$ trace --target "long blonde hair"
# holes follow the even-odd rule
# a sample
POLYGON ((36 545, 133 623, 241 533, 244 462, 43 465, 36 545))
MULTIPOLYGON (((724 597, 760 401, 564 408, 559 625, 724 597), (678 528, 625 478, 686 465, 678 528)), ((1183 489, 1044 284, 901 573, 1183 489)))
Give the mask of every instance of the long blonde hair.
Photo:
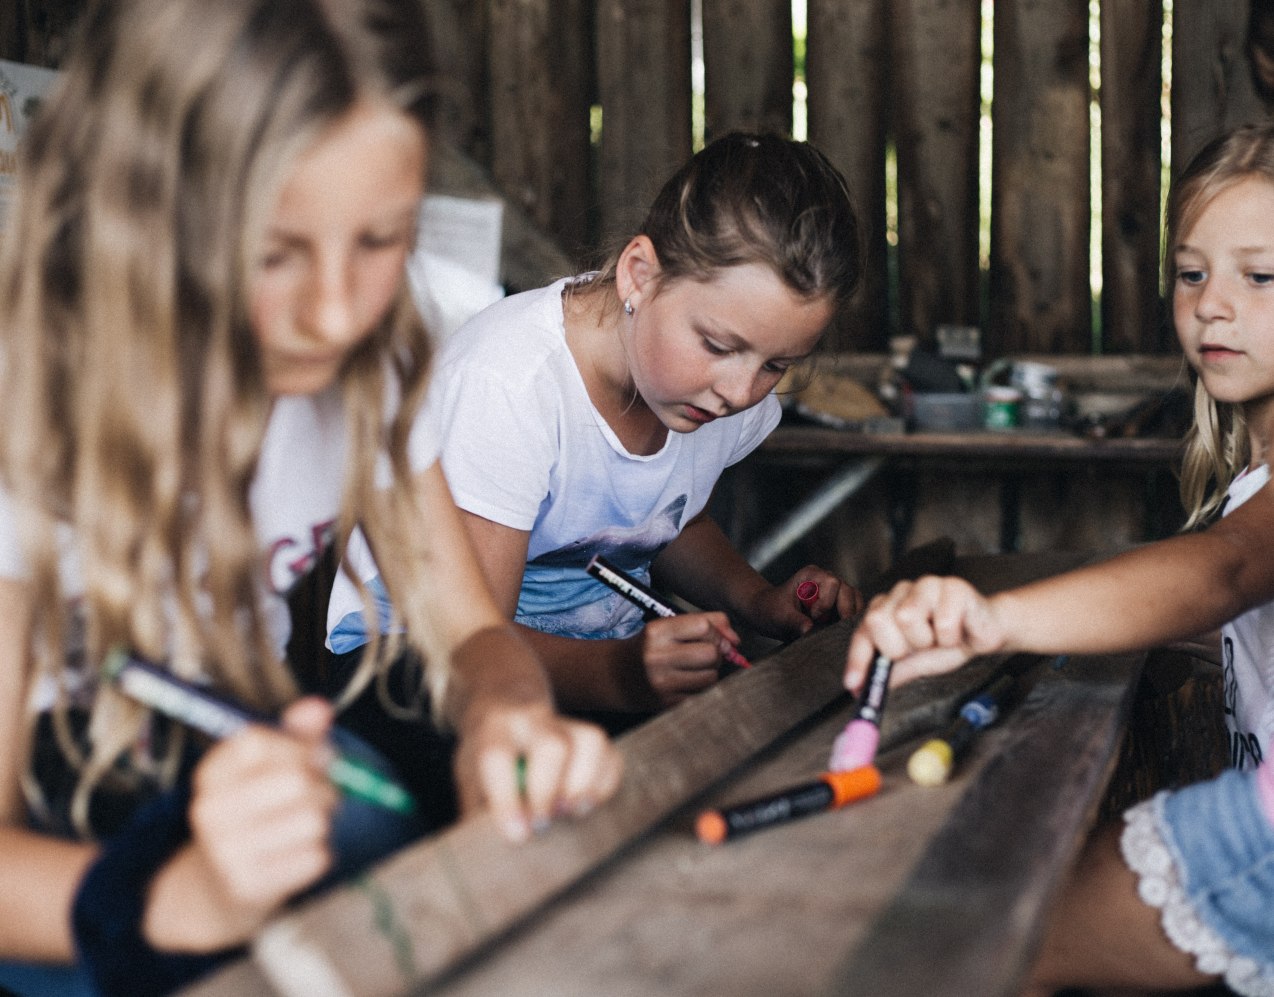
MULTIPOLYGON (((1212 141, 1194 157, 1171 188, 1168 199, 1164 270, 1165 294, 1170 300, 1175 286, 1174 255, 1183 237, 1191 230, 1209 204, 1218 194, 1246 178, 1257 177, 1274 184, 1274 124, 1242 126, 1212 141)), ((1219 512, 1231 483, 1251 459, 1245 418, 1240 404, 1218 402, 1207 393, 1201 381, 1195 380, 1194 423, 1187 434, 1180 481, 1180 495, 1188 516, 1184 529, 1192 529, 1207 523, 1219 512)))
MULTIPOLYGON (((64 73, 25 137, 19 163, 18 196, 0 259, 0 417, 8 428, 0 445, 0 478, 18 512, 33 602, 33 681, 45 675, 62 691, 72 616, 58 567, 69 527, 85 586, 78 613, 90 664, 118 644, 171 663, 174 672, 202 674, 255 708, 273 709, 295 695, 294 683, 268 632, 261 605, 264 570, 248 504, 270 406, 246 307, 248 274, 274 197, 296 155, 361 99, 389 102, 427 127, 431 87, 429 53, 418 0, 113 0, 91 5, 64 73)), ((399 539, 419 517, 410 487, 406 437, 424 392, 429 352, 425 331, 404 286, 396 305, 341 371, 349 460, 337 542, 351 530, 357 509, 373 548, 404 549, 399 539), (375 463, 386 454, 394 474, 387 494, 374 488, 375 463)), ((82 768, 75 821, 85 830, 88 793, 140 731, 146 713, 103 688, 95 699, 87 755, 71 735, 64 701, 53 712, 64 754, 82 768)), ((412 641, 423 652, 434 643, 414 592, 400 599, 412 641)), ((394 592, 412 568, 387 559, 386 582, 394 592)), ((441 689, 446 671, 438 665, 430 681, 441 689)))

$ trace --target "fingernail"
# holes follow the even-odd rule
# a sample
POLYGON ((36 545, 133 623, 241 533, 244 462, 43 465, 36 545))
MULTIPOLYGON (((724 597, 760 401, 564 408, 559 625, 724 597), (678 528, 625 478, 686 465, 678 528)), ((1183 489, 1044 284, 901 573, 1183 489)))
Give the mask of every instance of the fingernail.
POLYGON ((539 816, 532 819, 531 826, 532 831, 536 834, 541 834, 548 830, 551 825, 550 818, 543 816, 539 816))
POLYGON ((501 822, 502 830, 506 838, 516 843, 522 843, 530 837, 530 830, 526 822, 520 818, 510 817, 501 822))

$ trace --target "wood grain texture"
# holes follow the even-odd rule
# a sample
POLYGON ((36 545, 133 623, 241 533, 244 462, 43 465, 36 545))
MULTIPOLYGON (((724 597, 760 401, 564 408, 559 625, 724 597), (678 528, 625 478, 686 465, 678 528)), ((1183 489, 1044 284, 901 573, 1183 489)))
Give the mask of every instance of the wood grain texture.
POLYGON ((1172 57, 1173 61, 1171 157, 1171 176, 1176 177, 1195 153, 1212 138, 1242 123, 1266 120, 1268 113, 1256 92, 1245 50, 1249 0, 1174 0, 1172 57))
POLYGON ((1163 18, 1162 0, 1104 0, 1101 7, 1101 38, 1102 290, 1102 335, 1104 352, 1127 352, 1141 349, 1166 352, 1177 345, 1159 305, 1159 221, 1161 156, 1162 40, 1163 18))
POLYGON ((1090 145, 1088 8, 1087 0, 997 0, 994 21, 994 123, 992 143, 992 234, 990 280, 991 318, 983 340, 983 356, 995 357, 1022 352, 1083 353, 1091 350, 1091 293, 1089 273, 1089 153, 1090 145))
POLYGON ((688 0, 602 0, 596 5, 598 98, 603 110, 599 179, 603 245, 630 236, 643 219, 648 206, 663 183, 691 154, 690 18, 688 0))
POLYGON ((981 19, 979 7, 964 0, 896 0, 890 6, 894 108, 898 167, 898 192, 900 332, 914 335, 929 349, 936 350, 935 328, 940 323, 980 325, 978 163, 981 54, 981 19))
MULTIPOLYGON (((816 631, 622 737, 618 743, 627 763, 624 783, 616 798, 584 820, 560 823, 522 847, 506 843, 489 819, 478 817, 393 856, 367 875, 276 920, 257 940, 253 954, 259 974, 237 967, 203 985, 199 997, 235 993, 314 997, 326 995, 389 995, 427 986, 475 957, 572 887, 577 889, 709 791, 811 723, 842 725, 854 702, 839 684, 851 625, 848 621, 816 631), (262 977, 270 981, 262 990, 229 989, 262 977)), ((882 750, 886 752, 941 724, 968 691, 987 678, 996 663, 985 659, 953 674, 910 685, 892 693, 882 729, 882 750)), ((955 568, 988 591, 1072 566, 1081 559, 1074 555, 961 559, 955 568)), ((916 569, 945 564, 945 546, 916 551, 916 569)), ((824 767, 833 735, 823 732, 811 743, 819 756, 811 771, 824 767)))
POLYGON ((808 82, 808 133, 810 141, 819 147, 846 176, 860 216, 864 237, 864 274, 860 292, 841 323, 828 334, 835 349, 884 350, 889 338, 886 221, 886 145, 889 48, 887 42, 888 0, 809 0, 807 7, 808 29, 806 77, 808 82))
POLYGON ((788 135, 792 129, 794 66, 791 5, 787 0, 714 0, 702 6, 705 136, 707 142, 732 130, 764 131, 788 135))

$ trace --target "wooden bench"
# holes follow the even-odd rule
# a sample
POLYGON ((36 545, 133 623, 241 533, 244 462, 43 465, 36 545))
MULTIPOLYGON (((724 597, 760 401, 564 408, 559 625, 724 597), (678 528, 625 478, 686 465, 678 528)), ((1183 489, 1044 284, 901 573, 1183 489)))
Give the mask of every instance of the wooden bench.
MULTIPOLYGON (((718 994, 1005 995, 1016 993, 1036 951, 1048 907, 1093 821, 1119 750, 1144 654, 1068 659, 1061 668, 1042 658, 1031 668, 1029 694, 999 725, 985 732, 949 784, 935 788, 916 787, 905 775, 906 757, 1002 662, 984 658, 955 673, 892 691, 882 735, 883 790, 868 800, 713 847, 698 842, 690 827, 700 808, 739 802, 813 778, 826 764, 830 743, 852 713, 853 702, 839 687, 849 626, 840 624, 813 633, 619 739, 628 769, 618 797, 586 819, 561 823, 522 847, 507 845, 487 818, 476 818, 393 856, 368 875, 276 920, 259 938, 251 956, 189 990, 197 995, 378 995, 424 992, 450 995, 718 994)), ((1076 559, 1018 556, 976 559, 960 571, 988 591, 1066 567, 1076 559)))

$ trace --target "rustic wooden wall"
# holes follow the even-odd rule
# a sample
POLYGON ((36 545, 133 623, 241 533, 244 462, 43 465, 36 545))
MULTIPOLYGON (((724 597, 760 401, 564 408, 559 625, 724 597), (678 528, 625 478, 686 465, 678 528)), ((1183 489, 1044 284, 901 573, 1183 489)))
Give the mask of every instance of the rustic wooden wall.
MULTIPOLYGON (((929 343, 938 323, 983 324, 987 353, 1157 352, 1174 348, 1161 314, 1158 289, 1163 0, 1102 0, 1099 97, 1102 116, 1100 189, 1090 190, 1090 78, 1087 0, 995 0, 990 266, 981 273, 977 245, 981 0, 807 0, 808 135, 843 168, 858 198, 868 234, 868 272, 861 298, 834 339, 840 349, 881 350, 892 332, 912 333, 929 343), (1102 341, 1094 345, 1090 285, 1090 201, 1101 196, 1102 341), (886 246, 886 161, 891 148, 897 161, 897 274, 886 246)), ((691 0, 422 0, 431 18, 444 85, 440 131, 472 162, 478 164, 517 212, 561 250, 538 258, 581 265, 633 230, 658 184, 692 151, 691 0)), ((703 0, 704 131, 708 139, 734 128, 791 130, 794 63, 789 0, 703 0)), ((1220 129, 1268 115, 1253 85, 1245 51, 1250 0, 1174 0, 1172 17, 1171 154, 1174 170, 1220 129)), ((9 0, 0 6, 0 57, 56 66, 65 49, 67 30, 88 0, 9 0)), ((529 282, 553 276, 530 267, 517 275, 529 282)))

